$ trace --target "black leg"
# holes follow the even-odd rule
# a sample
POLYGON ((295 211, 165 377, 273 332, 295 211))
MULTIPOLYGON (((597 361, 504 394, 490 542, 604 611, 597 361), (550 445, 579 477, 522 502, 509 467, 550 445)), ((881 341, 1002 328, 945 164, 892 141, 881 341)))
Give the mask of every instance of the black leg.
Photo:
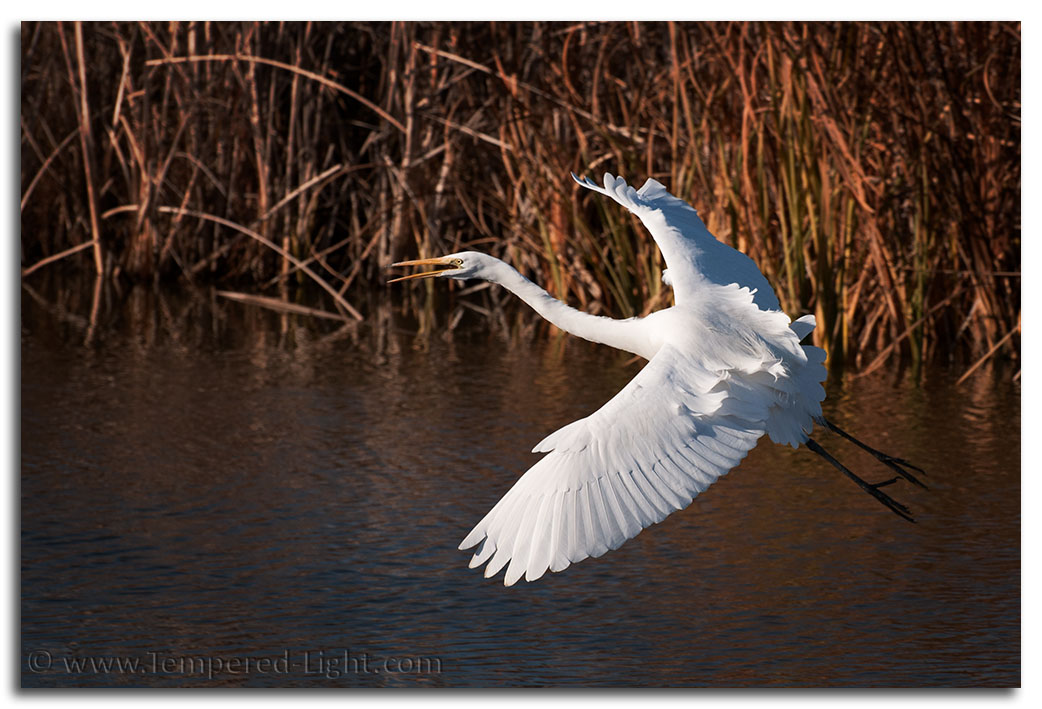
POLYGON ((914 523, 916 521, 911 517, 909 509, 878 489, 896 482, 897 478, 893 478, 880 483, 870 484, 849 470, 827 452, 814 439, 808 438, 806 444, 808 448, 822 457, 847 476, 859 486, 900 517, 914 523))
POLYGON ((827 428, 845 438, 872 455, 910 482, 927 490, 927 486, 901 466, 911 468, 925 475, 925 471, 905 460, 887 455, 865 444, 823 417, 819 421, 827 428))

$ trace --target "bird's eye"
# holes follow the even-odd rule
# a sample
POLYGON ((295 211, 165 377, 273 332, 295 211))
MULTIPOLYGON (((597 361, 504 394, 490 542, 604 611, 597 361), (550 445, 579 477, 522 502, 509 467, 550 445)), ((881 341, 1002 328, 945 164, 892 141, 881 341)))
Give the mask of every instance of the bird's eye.
POLYGON ((453 263, 456 268, 462 268, 464 263, 462 259, 457 258, 453 260, 453 263))

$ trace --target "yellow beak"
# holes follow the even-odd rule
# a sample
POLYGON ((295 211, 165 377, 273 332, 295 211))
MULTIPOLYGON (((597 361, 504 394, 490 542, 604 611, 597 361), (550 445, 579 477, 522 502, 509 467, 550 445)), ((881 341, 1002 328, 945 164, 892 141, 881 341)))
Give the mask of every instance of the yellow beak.
POLYGON ((405 261, 391 264, 391 267, 426 266, 440 266, 444 267, 430 271, 425 271, 395 278, 388 281, 390 283, 407 280, 427 278, 437 276, 449 269, 456 267, 452 260, 446 257, 433 258, 405 261))

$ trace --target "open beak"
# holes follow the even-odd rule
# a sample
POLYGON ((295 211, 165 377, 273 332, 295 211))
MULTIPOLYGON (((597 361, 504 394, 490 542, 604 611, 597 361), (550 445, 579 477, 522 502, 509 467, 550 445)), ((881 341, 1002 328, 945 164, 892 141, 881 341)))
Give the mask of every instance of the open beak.
POLYGON ((424 271, 392 279, 387 282, 390 283, 407 280, 427 278, 437 276, 445 271, 456 268, 453 260, 446 257, 433 258, 405 261, 391 264, 391 267, 426 266, 438 266, 443 267, 429 271, 424 271))

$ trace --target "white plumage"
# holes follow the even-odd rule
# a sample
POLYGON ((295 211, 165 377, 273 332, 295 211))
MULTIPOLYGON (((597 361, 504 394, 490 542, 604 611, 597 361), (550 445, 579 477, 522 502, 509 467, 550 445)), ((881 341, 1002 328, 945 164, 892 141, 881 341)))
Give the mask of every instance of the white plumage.
MULTIPOLYGON (((508 265, 482 253, 468 252, 394 265, 437 265, 445 268, 395 280, 435 276, 485 279, 505 286, 556 325, 573 334, 644 356, 650 361, 632 381, 599 410, 554 432, 533 449, 546 455, 525 473, 463 540, 460 549, 477 547, 469 566, 485 565, 486 578, 506 569, 504 584, 511 585, 523 576, 528 581, 615 548, 680 508, 737 465, 765 432, 773 441, 797 447, 807 441, 816 420, 830 426, 821 416, 826 354, 819 348, 799 343, 815 328, 813 315, 790 322, 762 273, 748 257, 713 238, 694 209, 650 178, 639 191, 607 173, 602 186, 574 177, 579 184, 612 198, 638 216, 663 252, 676 305, 643 318, 616 320, 582 313, 557 300, 508 265)), ((878 498, 885 495, 872 486, 842 469, 878 498)), ((903 517, 902 506, 881 501, 903 517)))

